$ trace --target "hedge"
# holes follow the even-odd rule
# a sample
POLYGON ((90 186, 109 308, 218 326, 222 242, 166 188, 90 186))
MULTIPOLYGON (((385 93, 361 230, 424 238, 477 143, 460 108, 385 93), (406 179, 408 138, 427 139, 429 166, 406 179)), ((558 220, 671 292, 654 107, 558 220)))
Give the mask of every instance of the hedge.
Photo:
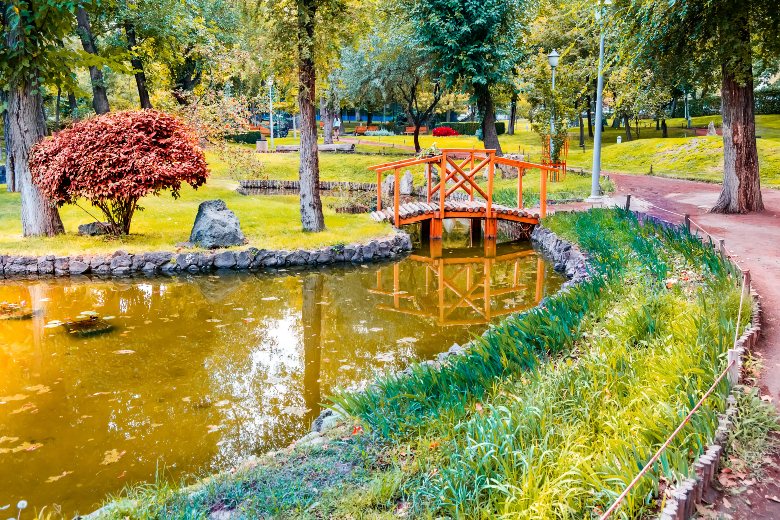
MULTIPOLYGON (((436 126, 444 126, 452 128, 462 135, 475 135, 477 131, 481 126, 481 122, 450 122, 446 123, 442 122, 436 126)), ((495 123, 497 134, 502 136, 506 131, 506 123, 502 121, 495 123)))
MULTIPOLYGON (((755 103, 755 115, 780 114, 780 88, 774 87, 754 91, 755 103)), ((719 114, 721 113, 721 98, 718 96, 709 96, 689 101, 689 109, 692 117, 719 114)), ((683 101, 678 102, 678 114, 682 109, 683 101)))
POLYGON ((267 138, 262 137, 261 131, 247 131, 249 132, 240 133, 227 136, 226 139, 237 143, 251 144, 253 145, 259 140, 266 140, 267 138))

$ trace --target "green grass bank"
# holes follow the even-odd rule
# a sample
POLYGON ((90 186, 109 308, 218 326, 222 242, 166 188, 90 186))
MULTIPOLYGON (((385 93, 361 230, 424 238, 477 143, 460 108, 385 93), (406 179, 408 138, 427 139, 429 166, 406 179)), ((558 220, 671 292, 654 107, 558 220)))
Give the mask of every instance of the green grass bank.
MULTIPOLYGON (((361 392, 339 392, 331 399, 349 413, 353 422, 328 432, 320 443, 267 454, 236 471, 207 479, 206 484, 185 490, 164 480, 128 489, 109 518, 205 518, 217 514, 225 518, 392 518, 402 513, 410 518, 583 518, 599 514, 618 495, 725 366, 725 354, 734 338, 740 291, 736 274, 706 244, 677 230, 642 223, 620 210, 593 210, 587 213, 554 215, 545 222, 556 233, 578 243, 591 257, 592 279, 546 300, 543 306, 508 319, 475 342, 465 355, 451 357, 440 366, 416 364, 409 375, 385 375, 361 392)), ((627 518, 639 518, 655 509, 658 490, 689 475, 691 461, 711 439, 728 389, 724 382, 627 500, 620 513, 627 518)), ((742 326, 750 317, 750 303, 745 303, 742 326)))

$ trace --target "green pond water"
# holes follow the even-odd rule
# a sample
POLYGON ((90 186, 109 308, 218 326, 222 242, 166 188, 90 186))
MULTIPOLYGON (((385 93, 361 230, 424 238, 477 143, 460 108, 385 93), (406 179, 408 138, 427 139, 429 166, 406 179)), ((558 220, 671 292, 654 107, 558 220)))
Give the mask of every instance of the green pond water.
POLYGON ((0 319, 0 508, 11 505, 0 517, 14 511, 17 500, 27 500, 32 508, 57 505, 68 514, 91 512, 110 493, 117 493, 128 484, 153 481, 157 472, 172 480, 226 469, 248 456, 286 445, 306 432, 330 391, 369 380, 378 372, 401 369, 414 360, 431 359, 457 342, 463 343, 509 313, 527 308, 558 289, 563 279, 526 244, 499 244, 494 258, 484 258, 483 249, 445 249, 443 258, 434 259, 420 251, 396 263, 374 264, 324 270, 120 279, 44 279, 28 281, 0 281, 0 301, 18 304, 32 312, 32 317, 16 308, 5 317, 26 319, 0 319), (92 335, 57 324, 95 314, 102 320, 92 335))

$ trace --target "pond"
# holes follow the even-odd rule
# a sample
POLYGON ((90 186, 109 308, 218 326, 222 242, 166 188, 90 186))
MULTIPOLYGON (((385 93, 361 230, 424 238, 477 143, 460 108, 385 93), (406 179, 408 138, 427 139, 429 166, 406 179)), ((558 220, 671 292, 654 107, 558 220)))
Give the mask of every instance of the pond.
POLYGON ((431 359, 457 342, 464 343, 503 316, 535 305, 539 299, 559 289, 563 279, 525 243, 499 244, 494 258, 484 258, 483 249, 445 248, 443 257, 434 259, 421 250, 396 263, 351 266, 325 270, 116 279, 48 279, 0 282, 0 302, 7 302, 0 333, 0 507, 26 499, 34 509, 57 503, 67 514, 92 511, 108 493, 117 493, 128 484, 153 481, 157 473, 170 480, 229 468, 247 456, 286 445, 308 431, 329 391, 371 379, 377 372, 401 369, 414 360, 431 359), (83 328, 70 322, 78 316, 89 323, 83 328))

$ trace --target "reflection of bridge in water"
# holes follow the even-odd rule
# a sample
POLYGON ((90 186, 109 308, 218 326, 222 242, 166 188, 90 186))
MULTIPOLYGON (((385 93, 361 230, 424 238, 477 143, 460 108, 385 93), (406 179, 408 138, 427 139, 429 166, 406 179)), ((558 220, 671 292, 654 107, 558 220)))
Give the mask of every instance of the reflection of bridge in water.
MULTIPOLYGON (((404 272, 400 264, 378 270, 376 274, 376 285, 370 292, 387 298, 388 303, 379 304, 376 308, 381 311, 396 312, 433 320, 440 326, 458 325, 462 326, 489 324, 494 318, 523 311, 536 305, 542 299, 545 277, 545 263, 532 249, 518 251, 512 248, 502 253, 500 245, 494 256, 484 255, 482 250, 469 249, 444 257, 427 256, 416 254, 410 255, 409 260, 425 265, 424 279, 415 279, 413 270, 404 272)), ((486 244, 486 252, 492 248, 486 244)))

